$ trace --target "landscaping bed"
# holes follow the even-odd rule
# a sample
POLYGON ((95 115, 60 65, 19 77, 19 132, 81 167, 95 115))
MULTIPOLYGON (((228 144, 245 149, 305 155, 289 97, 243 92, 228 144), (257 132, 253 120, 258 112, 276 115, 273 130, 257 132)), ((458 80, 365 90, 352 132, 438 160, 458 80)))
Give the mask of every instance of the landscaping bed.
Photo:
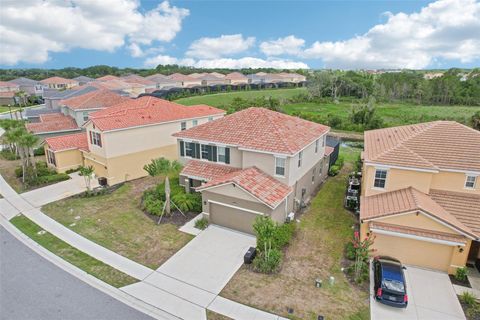
POLYGON ((306 213, 301 216, 294 237, 284 253, 283 261, 279 273, 270 275, 253 272, 250 267, 242 266, 223 290, 220 295, 238 302, 293 319, 317 319, 318 315, 322 315, 327 319, 369 319, 369 299, 368 288, 351 284, 341 269, 344 258, 344 247, 352 238, 355 219, 351 213, 343 208, 343 198, 347 175, 353 168, 353 163, 357 158, 360 149, 342 147, 341 151, 344 155, 345 165, 339 175, 329 178, 311 204, 306 213), (320 279, 323 283, 321 289, 315 286, 315 279, 320 279), (329 284, 329 276, 336 278, 333 286, 329 284), (294 309, 290 314, 287 309, 294 309))
POLYGON ((193 238, 192 236, 178 231, 177 225, 170 223, 163 223, 158 225, 144 213, 141 207, 141 200, 143 192, 157 183, 158 179, 147 177, 131 181, 126 183, 112 193, 90 197, 72 197, 46 205, 41 209, 44 213, 81 235, 119 254, 153 269, 157 268, 193 238))
POLYGON ((459 296, 458 297, 461 305, 467 319, 468 320, 480 320, 480 303, 478 299, 473 295, 469 293, 466 292, 459 296))
POLYGON ((73 247, 49 233, 44 231, 37 225, 24 216, 16 216, 9 221, 26 235, 46 249, 91 275, 109 284, 118 288, 138 282, 138 280, 106 264, 84 253, 73 247))
MULTIPOLYGON (((16 170, 21 164, 21 160, 8 160, 3 157, 0 157, 0 173, 9 185, 18 193, 29 191, 45 186, 49 184, 56 183, 54 182, 44 181, 36 185, 29 185, 25 186, 22 182, 21 178, 17 176, 16 170)), ((34 158, 36 162, 40 162, 46 158, 43 156, 38 156, 34 158)))

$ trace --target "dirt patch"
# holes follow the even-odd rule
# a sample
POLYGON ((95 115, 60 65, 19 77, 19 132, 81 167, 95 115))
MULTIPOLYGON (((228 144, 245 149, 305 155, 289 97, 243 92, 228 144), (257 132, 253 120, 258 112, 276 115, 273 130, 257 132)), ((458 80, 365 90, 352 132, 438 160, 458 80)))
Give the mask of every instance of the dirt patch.
MULTIPOLYGON (((178 211, 172 211, 172 212, 169 216, 165 215, 162 218, 160 224, 173 224, 180 227, 198 215, 200 213, 192 212, 187 212, 183 214, 178 211)), ((147 216, 153 221, 158 224, 159 218, 161 217, 145 213, 146 217, 147 216)))

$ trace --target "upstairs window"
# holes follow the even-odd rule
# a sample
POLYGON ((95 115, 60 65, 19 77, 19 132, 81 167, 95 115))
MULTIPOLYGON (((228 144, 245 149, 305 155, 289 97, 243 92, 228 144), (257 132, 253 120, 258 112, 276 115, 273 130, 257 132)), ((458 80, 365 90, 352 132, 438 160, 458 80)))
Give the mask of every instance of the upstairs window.
POLYGON ((284 177, 285 175, 285 168, 286 160, 285 158, 275 157, 275 175, 284 177))
POLYGON ((465 184, 465 188, 472 189, 474 189, 476 185, 476 181, 477 177, 478 176, 468 175, 467 174, 465 184))
POLYGON ((201 158, 205 160, 210 160, 210 155, 209 157, 211 147, 207 145, 203 145, 202 143, 201 148, 201 158))
POLYGON ((194 144, 190 142, 185 142, 185 156, 194 158, 194 144))
POLYGON ((388 170, 380 169, 376 169, 375 173, 374 186, 376 188, 385 188, 386 183, 387 171, 388 170))
POLYGON ((186 129, 187 127, 186 122, 181 122, 181 131, 187 130, 186 129))
POLYGON ((218 162, 221 162, 226 163, 226 148, 224 147, 217 147, 217 158, 218 162))
POLYGON ((83 112, 83 121, 85 121, 85 122, 89 119, 88 112, 83 112))
POLYGON ((90 132, 90 141, 92 145, 95 145, 99 147, 103 147, 102 146, 101 136, 100 133, 95 132, 91 131, 90 132))
POLYGON ((302 165, 303 151, 300 151, 298 155, 298 167, 301 167, 302 165))
POLYGON ((209 118, 208 116, 208 121, 213 121, 213 117, 211 115, 209 118))
POLYGON ((192 125, 193 127, 198 125, 198 120, 192 120, 192 125))

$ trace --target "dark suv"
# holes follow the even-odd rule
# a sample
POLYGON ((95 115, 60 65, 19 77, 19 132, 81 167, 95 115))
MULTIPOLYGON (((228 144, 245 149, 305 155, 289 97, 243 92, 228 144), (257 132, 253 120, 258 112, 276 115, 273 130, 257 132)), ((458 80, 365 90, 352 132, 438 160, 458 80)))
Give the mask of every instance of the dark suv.
POLYGON ((373 259, 374 289, 375 299, 380 302, 387 305, 400 308, 406 308, 408 304, 408 298, 404 271, 405 267, 396 259, 390 257, 378 256, 373 259))

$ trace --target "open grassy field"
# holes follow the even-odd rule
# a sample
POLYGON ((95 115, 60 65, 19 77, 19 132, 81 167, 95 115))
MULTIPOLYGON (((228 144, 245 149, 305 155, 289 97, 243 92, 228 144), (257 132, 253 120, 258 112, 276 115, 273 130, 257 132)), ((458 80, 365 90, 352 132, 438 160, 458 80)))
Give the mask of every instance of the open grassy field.
POLYGON ((16 216, 9 221, 26 235, 48 250, 84 271, 109 284, 116 287, 122 287, 137 282, 137 280, 106 264, 84 253, 73 247, 49 233, 44 231, 36 224, 24 216, 16 216))
POLYGON ((356 221, 353 214, 343 208, 343 198, 347 174, 353 169, 353 163, 358 156, 360 149, 348 147, 342 147, 340 151, 345 160, 345 165, 340 175, 328 179, 313 200, 306 213, 299 217, 300 222, 293 240, 286 250, 283 264, 279 274, 271 275, 256 273, 243 266, 238 271, 223 290, 221 296, 293 319, 315 320, 318 315, 323 315, 327 319, 351 319, 364 320, 369 319, 369 299, 368 291, 352 285, 341 270, 345 243, 351 240, 353 233, 352 227, 356 221), (317 278, 322 278, 324 285, 320 288, 315 287, 314 283, 317 278), (336 280, 335 285, 328 285, 329 276, 334 276, 336 280), (287 308, 293 308, 293 314, 287 314, 287 308))
POLYGON ((191 236, 179 231, 177 226, 169 223, 157 225, 155 221, 146 216, 140 208, 141 195, 145 189, 154 185, 154 180, 147 177, 125 183, 123 186, 109 194, 86 198, 74 197, 51 203, 43 207, 42 211, 65 226, 79 234, 119 254, 153 269, 157 268, 193 238, 191 236))
POLYGON ((245 99, 252 99, 258 97, 274 97, 280 99, 286 99, 302 93, 306 93, 306 88, 293 88, 291 89, 276 89, 262 90, 240 91, 222 93, 207 95, 190 97, 186 98, 182 98, 175 101, 176 102, 185 105, 189 105, 206 104, 212 106, 221 108, 228 105, 232 102, 234 98, 239 97, 245 99))

